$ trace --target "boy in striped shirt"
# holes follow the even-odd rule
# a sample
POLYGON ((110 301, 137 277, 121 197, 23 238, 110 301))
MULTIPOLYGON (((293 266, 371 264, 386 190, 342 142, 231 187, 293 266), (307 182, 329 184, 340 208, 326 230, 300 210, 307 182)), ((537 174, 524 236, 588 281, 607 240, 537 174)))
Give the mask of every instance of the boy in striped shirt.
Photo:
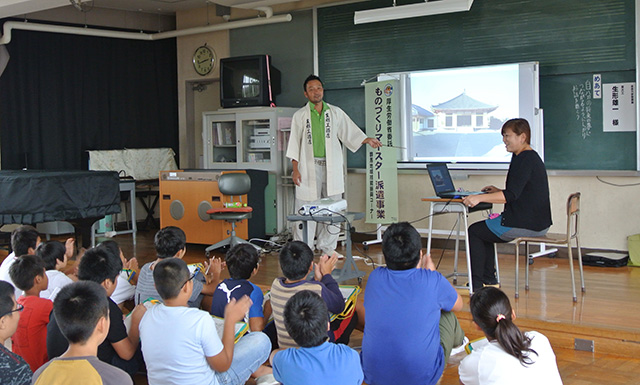
MULTIPOLYGON (((279 257, 280 266, 284 276, 274 279, 271 288, 271 302, 277 333, 279 348, 283 349, 298 346, 285 328, 283 315, 286 302, 296 293, 303 290, 309 290, 319 295, 324 301, 330 313, 339 314, 344 310, 345 301, 337 283, 331 274, 338 260, 336 253, 331 256, 323 255, 317 264, 313 263, 313 252, 305 242, 294 241, 285 245, 281 251, 279 257), (313 271, 315 276, 309 280, 305 278, 313 271)), ((358 315, 355 311, 352 316, 345 319, 336 319, 330 324, 329 339, 332 342, 348 344, 350 335, 357 323, 358 315)))

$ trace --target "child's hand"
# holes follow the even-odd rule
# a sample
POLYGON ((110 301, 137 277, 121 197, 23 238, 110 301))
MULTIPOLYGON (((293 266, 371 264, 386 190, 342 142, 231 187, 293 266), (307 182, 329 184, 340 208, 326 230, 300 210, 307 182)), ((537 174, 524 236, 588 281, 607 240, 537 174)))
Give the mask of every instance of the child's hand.
POLYGON ((320 281, 322 277, 322 275, 320 271, 319 264, 314 262, 312 262, 312 264, 314 272, 314 278, 316 281, 320 281))
POLYGON ((231 298, 230 302, 226 305, 224 315, 225 320, 231 321, 235 323, 243 320, 245 316, 252 304, 251 299, 246 295, 238 300, 231 298))
POLYGON ((319 260, 318 263, 313 263, 314 269, 314 278, 316 281, 320 281, 322 279, 323 275, 322 270, 321 272, 320 264, 323 260, 324 259, 328 259, 328 257, 325 253, 325 255, 322 255, 319 260))
POLYGON ((335 267, 338 260, 337 256, 335 253, 330 257, 326 255, 321 256, 319 261, 316 265, 314 274, 315 278, 319 281, 324 275, 331 274, 335 267))
POLYGON ((127 269, 135 271, 139 271, 139 265, 136 257, 134 257, 127 261, 125 259, 125 263, 123 265, 124 268, 127 269))
POLYGON ((428 270, 435 271, 436 269, 431 257, 430 254, 423 254, 421 261, 421 268, 427 269, 428 270))
POLYGON ((212 283, 216 283, 220 281, 220 277, 222 269, 227 265, 219 258, 213 257, 208 261, 204 261, 203 266, 204 264, 205 270, 203 273, 206 279, 208 284, 214 282, 212 283))
POLYGON ((68 238, 65 242, 65 254, 67 258, 67 259, 71 259, 74 255, 75 251, 75 239, 73 238, 68 238))
POLYGON ((86 250, 83 246, 78 252, 77 256, 76 257, 76 262, 75 262, 72 274, 76 275, 77 277, 78 271, 78 267, 86 251, 86 250))
POLYGON ((146 313, 147 309, 145 305, 141 303, 137 305, 136 305, 132 312, 131 316, 132 318, 132 323, 134 322, 139 323, 139 322, 144 314, 146 313))
POLYGON ((82 247, 78 250, 78 254, 76 256, 76 263, 79 263, 82 258, 84 255, 86 251, 86 248, 82 247))
POLYGON ((64 258, 64 260, 62 260, 56 259, 55 270, 61 271, 65 271, 67 264, 68 258, 65 253, 64 258))

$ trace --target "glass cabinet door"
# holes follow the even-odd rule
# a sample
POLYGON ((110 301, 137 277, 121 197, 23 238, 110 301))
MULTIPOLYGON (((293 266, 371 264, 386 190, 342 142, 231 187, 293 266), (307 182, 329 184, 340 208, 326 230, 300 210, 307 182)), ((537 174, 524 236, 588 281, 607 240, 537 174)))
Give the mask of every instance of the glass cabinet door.
POLYGON ((212 161, 216 163, 229 162, 237 162, 236 147, 237 147, 236 140, 236 125, 234 120, 230 122, 212 122, 212 129, 214 133, 212 136, 214 140, 211 157, 212 161))
POLYGON ((236 119, 233 113, 228 115, 223 115, 209 116, 204 119, 207 132, 203 138, 205 141, 206 160, 211 167, 215 164, 234 163, 238 161, 237 156, 237 138, 236 119))
POLYGON ((272 125, 272 119, 262 114, 247 114, 249 115, 238 116, 237 124, 239 128, 238 135, 242 135, 241 140, 237 142, 240 147, 238 156, 241 158, 241 162, 254 165, 257 168, 264 169, 268 169, 275 165, 275 160, 273 157, 273 149, 275 145, 274 127, 272 125))

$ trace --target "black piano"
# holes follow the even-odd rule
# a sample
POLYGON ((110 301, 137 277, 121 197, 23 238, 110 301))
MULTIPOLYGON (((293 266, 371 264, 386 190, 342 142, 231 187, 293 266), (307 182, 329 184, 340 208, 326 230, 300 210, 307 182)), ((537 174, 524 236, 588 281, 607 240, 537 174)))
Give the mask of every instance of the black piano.
POLYGON ((82 234, 82 246, 88 248, 91 241, 90 230, 92 224, 106 215, 120 212, 120 197, 118 172, 112 171, 80 171, 7 170, 0 172, 0 225, 17 223, 22 224, 34 224, 55 221, 66 221, 74 225, 76 232, 82 234))

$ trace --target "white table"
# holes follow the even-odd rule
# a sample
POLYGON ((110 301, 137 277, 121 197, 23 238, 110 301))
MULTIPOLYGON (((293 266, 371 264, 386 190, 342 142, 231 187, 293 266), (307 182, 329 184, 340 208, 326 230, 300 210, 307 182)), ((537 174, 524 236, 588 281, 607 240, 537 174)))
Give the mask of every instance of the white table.
MULTIPOLYGON (((445 199, 437 197, 428 197, 421 200, 430 203, 429 220, 427 247, 427 253, 430 253, 433 227, 433 218, 435 215, 448 214, 458 214, 455 244, 453 273, 445 276, 448 278, 453 278, 453 283, 456 288, 468 289, 471 295, 473 292, 473 287, 471 267, 471 260, 468 233, 468 217, 469 211, 467 207, 462 203, 462 199, 445 199), (467 273, 462 273, 458 272, 458 262, 459 244, 461 236, 464 236, 465 248, 467 267, 467 273), (467 276, 469 287, 457 285, 457 276, 467 276), (464 233, 461 228, 462 222, 464 225, 464 233)), ((500 283, 499 267, 497 261, 497 254, 494 247, 494 251, 496 259, 495 267, 498 283, 500 283)))

